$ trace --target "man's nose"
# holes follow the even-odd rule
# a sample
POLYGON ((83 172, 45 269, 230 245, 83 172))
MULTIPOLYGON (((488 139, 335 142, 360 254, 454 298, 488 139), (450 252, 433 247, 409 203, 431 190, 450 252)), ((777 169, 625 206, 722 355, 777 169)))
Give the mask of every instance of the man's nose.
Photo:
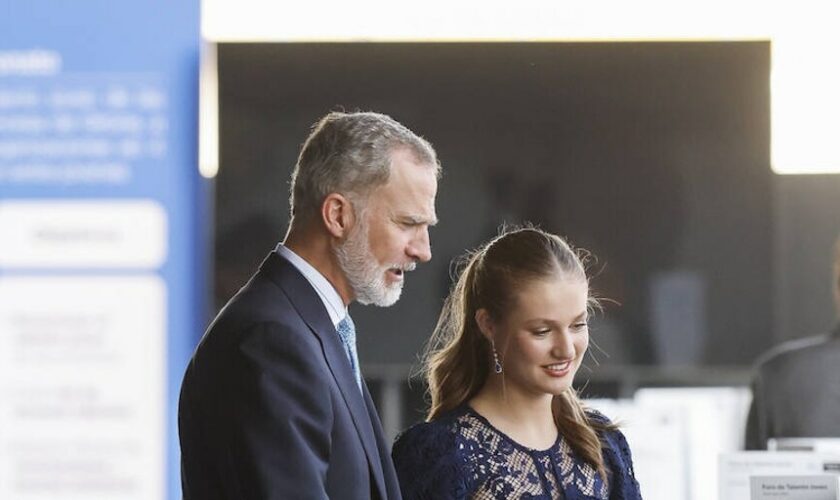
POLYGON ((409 256, 418 261, 423 262, 428 262, 431 258, 430 238, 427 228, 422 228, 417 235, 410 243, 407 252, 409 256))

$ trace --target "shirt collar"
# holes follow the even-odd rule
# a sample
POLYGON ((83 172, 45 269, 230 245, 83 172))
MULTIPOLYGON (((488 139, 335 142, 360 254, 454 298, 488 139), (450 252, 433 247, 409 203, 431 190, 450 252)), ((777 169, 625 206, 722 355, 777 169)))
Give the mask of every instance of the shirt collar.
POLYGON ((334 287, 321 273, 305 260, 280 242, 274 250, 277 254, 284 258, 298 270, 299 270, 315 290, 323 302, 333 324, 335 327, 347 314, 347 309, 337 290, 334 287))

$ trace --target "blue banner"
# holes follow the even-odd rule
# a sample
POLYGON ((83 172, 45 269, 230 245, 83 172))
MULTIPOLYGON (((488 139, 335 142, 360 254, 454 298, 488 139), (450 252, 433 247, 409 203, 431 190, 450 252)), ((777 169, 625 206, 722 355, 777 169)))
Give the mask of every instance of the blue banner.
POLYGON ((183 370, 204 322, 203 188, 197 170, 198 73, 200 33, 199 1, 89 1, 0 0, 0 381, 0 498, 114 498, 129 499, 180 498, 179 462, 176 419, 178 390, 183 370))

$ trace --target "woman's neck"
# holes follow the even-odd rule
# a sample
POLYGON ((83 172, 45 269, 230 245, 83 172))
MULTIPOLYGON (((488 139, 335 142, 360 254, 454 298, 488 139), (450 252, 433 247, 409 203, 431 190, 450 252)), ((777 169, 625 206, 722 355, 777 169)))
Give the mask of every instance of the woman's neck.
POLYGON ((522 445, 534 449, 547 449, 556 441, 558 433, 552 411, 552 396, 548 394, 526 394, 509 384, 505 387, 500 376, 492 375, 483 387, 469 402, 470 406, 489 421, 492 425, 522 445))

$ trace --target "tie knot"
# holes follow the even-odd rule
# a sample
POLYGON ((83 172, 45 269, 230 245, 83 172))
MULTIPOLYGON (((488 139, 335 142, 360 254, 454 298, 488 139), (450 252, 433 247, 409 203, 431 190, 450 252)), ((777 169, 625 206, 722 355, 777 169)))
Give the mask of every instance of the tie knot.
POLYGON ((349 314, 337 324, 337 332, 345 344, 351 345, 355 345, 355 326, 349 314))
POLYGON ((360 391, 362 387, 361 377, 356 349, 356 337, 355 326, 349 314, 336 325, 336 330, 345 350, 355 379, 360 391))

